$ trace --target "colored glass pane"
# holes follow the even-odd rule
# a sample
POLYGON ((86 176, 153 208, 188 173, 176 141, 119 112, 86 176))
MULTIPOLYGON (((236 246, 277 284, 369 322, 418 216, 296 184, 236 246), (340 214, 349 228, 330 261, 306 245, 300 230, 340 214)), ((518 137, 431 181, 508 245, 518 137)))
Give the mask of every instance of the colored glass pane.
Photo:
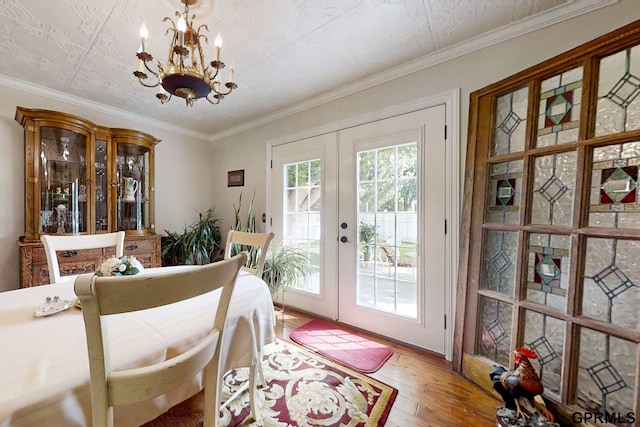
POLYGON ((523 160, 516 160, 514 161, 504 162, 491 165, 487 211, 487 218, 489 222, 516 224, 519 222, 519 218, 523 164, 523 160))
POLYGON ((526 296, 527 300, 546 305, 564 311, 566 310, 566 298, 569 280, 570 252, 570 237, 563 235, 541 234, 534 233, 529 236, 527 274, 527 289, 526 296))
POLYGON ((640 164, 640 142, 630 142, 621 144, 615 144, 594 148, 593 153, 593 159, 591 177, 589 214, 589 226, 598 227, 623 228, 640 228, 640 201, 638 195, 638 168, 640 164))
POLYGON ((578 137, 578 132, 582 92, 582 82, 583 74, 582 67, 578 67, 545 80, 541 84, 540 89, 541 93, 538 120, 538 131, 536 143, 537 147, 556 145, 576 141, 578 137))

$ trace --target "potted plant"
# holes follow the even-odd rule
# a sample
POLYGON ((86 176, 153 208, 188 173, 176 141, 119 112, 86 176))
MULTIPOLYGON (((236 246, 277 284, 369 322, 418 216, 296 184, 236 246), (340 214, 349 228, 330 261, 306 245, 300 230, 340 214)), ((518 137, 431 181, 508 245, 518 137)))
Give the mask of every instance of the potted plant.
POLYGON ((167 235, 162 237, 162 261, 163 265, 178 265, 191 264, 202 265, 215 261, 220 251, 221 237, 219 223, 220 219, 215 216, 214 209, 210 208, 205 214, 199 213, 199 220, 195 223, 185 228, 182 234, 165 230, 167 235))
POLYGON ((371 256, 371 244, 373 244, 377 236, 377 233, 375 225, 366 223, 364 220, 361 220, 359 227, 359 242, 363 247, 363 255, 365 261, 369 261, 371 256))
POLYGON ((281 246, 283 247, 270 248, 266 258, 262 278, 267 284, 273 300, 276 300, 287 288, 295 283, 298 279, 303 277, 310 273, 309 261, 309 257, 297 248, 289 246, 281 246))

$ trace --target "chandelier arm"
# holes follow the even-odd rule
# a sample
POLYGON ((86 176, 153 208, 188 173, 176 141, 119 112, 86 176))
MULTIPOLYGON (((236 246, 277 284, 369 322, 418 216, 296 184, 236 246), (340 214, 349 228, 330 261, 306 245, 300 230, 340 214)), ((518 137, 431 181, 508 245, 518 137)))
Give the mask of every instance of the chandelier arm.
POLYGON ((224 92, 220 91, 214 87, 212 87, 212 91, 213 91, 217 94, 223 96, 225 96, 231 93, 237 86, 235 83, 226 83, 225 86, 226 87, 228 88, 228 91, 224 92))
POLYGON ((148 84, 145 83, 142 78, 139 77, 138 79, 141 85, 151 88, 156 87, 161 84, 159 78, 156 83, 152 85, 148 84))
POLYGON ((205 97, 212 105, 216 105, 219 104, 223 96, 217 95, 213 96, 215 97, 215 101, 212 101, 209 97, 210 93, 205 97))

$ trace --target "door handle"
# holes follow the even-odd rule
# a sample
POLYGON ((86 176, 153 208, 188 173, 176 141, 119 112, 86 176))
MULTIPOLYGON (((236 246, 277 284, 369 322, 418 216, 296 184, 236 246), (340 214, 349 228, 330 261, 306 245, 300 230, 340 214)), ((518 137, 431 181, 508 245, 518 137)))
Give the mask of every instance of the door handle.
POLYGON ((338 239, 343 243, 345 243, 350 242, 346 236, 342 236, 338 239))

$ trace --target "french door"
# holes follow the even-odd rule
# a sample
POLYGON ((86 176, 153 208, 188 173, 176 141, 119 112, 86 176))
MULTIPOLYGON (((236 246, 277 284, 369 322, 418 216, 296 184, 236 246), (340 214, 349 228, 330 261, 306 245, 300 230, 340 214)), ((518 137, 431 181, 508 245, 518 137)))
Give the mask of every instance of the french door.
POLYGON ((272 228, 283 244, 297 246, 309 255, 312 273, 285 293, 286 304, 441 353, 445 353, 445 206, 444 131, 445 107, 442 105, 320 136, 273 147, 272 189, 273 193, 272 228))

